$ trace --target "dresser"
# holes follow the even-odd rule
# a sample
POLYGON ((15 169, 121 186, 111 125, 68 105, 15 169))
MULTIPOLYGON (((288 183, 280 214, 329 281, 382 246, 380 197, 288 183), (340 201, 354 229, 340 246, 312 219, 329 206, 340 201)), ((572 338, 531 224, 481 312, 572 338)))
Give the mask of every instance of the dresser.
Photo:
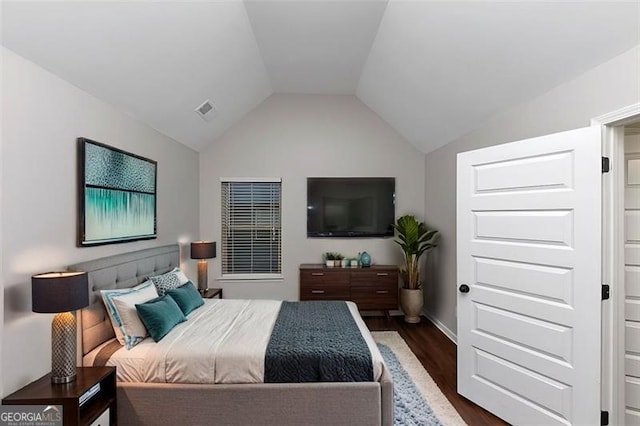
POLYGON ((301 264, 300 269, 300 300, 347 300, 355 302, 361 311, 372 310, 384 311, 388 317, 388 310, 394 310, 398 308, 398 267, 394 265, 374 265, 370 267, 345 268, 337 267, 332 268, 319 264, 301 264))

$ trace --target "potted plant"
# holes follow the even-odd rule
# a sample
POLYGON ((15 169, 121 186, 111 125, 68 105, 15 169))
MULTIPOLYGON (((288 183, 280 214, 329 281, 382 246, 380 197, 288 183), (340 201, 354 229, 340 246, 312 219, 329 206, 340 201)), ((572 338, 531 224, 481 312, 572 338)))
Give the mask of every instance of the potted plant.
POLYGON ((405 321, 409 323, 416 323, 420 322, 420 315, 424 302, 423 297, 422 284, 420 278, 420 268, 419 261, 422 255, 432 248, 437 246, 436 242, 438 235, 438 230, 428 230, 424 224, 420 222, 412 215, 406 215, 399 218, 393 226, 396 231, 396 237, 394 240, 401 248, 403 252, 404 262, 404 267, 399 270, 403 281, 403 285, 400 296, 400 304, 405 316, 405 321))
POLYGON ((332 252, 326 252, 324 255, 325 263, 327 267, 334 267, 335 264, 336 254, 332 252))

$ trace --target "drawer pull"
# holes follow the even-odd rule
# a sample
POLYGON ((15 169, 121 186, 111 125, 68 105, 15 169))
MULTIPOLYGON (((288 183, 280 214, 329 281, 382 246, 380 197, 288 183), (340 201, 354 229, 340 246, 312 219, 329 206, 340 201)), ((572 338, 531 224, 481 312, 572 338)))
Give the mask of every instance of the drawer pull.
POLYGON ((376 276, 387 276, 390 274, 386 273, 382 273, 380 272, 376 274, 378 275, 376 276))
POLYGON ((377 289, 376 294, 387 294, 390 292, 387 290, 378 290, 377 289))
POLYGON ((326 292, 323 290, 312 290, 311 293, 314 294, 323 294, 326 292))
POLYGON ((315 272, 310 274, 313 276, 324 276, 324 273, 320 272, 315 272))

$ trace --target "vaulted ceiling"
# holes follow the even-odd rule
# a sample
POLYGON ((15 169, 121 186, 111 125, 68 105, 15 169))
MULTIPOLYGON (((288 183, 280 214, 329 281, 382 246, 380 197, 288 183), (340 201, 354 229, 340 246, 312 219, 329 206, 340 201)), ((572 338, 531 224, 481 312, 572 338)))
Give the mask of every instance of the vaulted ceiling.
POLYGON ((2 44, 82 89, 110 103, 178 141, 197 150, 203 149, 272 93, 353 94, 423 152, 429 152, 476 128, 494 113, 541 94, 640 43, 640 1, 513 1, 323 0, 245 0, 153 2, 146 0, 125 2, 74 1, 54 2, 3 1, 2 6, 2 44), (210 121, 203 121, 193 110, 207 99, 216 104, 210 121))

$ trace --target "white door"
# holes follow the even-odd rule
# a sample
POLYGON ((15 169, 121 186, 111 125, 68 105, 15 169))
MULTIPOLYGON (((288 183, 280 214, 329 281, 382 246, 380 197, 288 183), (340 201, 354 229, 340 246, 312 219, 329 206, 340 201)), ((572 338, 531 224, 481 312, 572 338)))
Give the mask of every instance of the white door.
POLYGON ((601 292, 601 142, 599 128, 585 128, 458 154, 457 167, 458 384, 459 393, 512 424, 523 425, 600 425, 601 292))

